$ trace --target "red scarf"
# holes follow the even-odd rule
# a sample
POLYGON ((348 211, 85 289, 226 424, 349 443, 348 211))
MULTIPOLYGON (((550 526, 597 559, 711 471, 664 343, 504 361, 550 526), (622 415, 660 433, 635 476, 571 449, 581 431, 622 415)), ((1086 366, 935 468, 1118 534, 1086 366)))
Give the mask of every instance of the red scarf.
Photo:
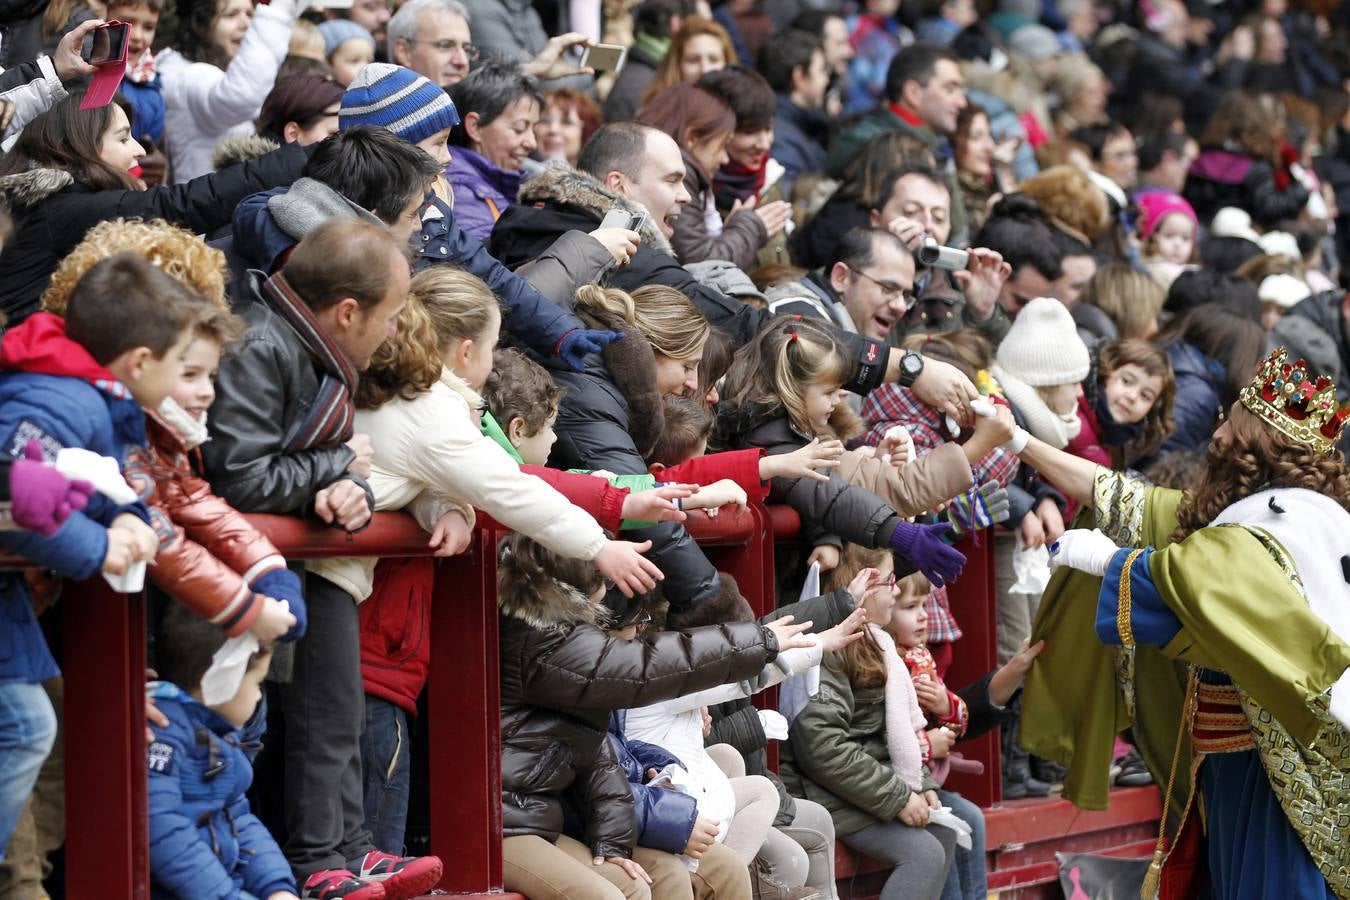
POLYGON ((914 127, 927 129, 928 127, 918 114, 902 104, 897 102, 892 102, 888 106, 890 112, 901 120, 914 127))

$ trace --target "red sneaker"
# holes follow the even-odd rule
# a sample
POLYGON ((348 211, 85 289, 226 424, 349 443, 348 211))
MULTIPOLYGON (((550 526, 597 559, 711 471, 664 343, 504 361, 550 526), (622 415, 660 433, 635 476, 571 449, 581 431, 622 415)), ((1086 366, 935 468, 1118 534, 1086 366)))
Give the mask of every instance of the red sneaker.
POLYGON ((443 865, 437 856, 402 857, 374 850, 366 854, 353 869, 361 879, 382 884, 387 900, 409 900, 427 893, 441 880, 443 865))
POLYGON ((311 875, 305 882, 300 892, 301 900, 373 900, 382 900, 387 897, 385 886, 377 880, 361 878, 347 870, 322 870, 311 875))

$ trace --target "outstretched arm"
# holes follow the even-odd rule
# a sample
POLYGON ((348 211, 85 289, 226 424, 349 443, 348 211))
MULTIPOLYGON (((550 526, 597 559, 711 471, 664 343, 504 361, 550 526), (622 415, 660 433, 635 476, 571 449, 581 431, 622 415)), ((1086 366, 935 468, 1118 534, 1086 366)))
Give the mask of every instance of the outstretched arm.
POLYGON ((1018 454, 1022 461, 1032 466, 1048 480, 1075 500, 1089 507, 1094 505, 1093 488, 1098 466, 1094 463, 1054 448, 1034 437, 1029 437, 1025 446, 1018 454))

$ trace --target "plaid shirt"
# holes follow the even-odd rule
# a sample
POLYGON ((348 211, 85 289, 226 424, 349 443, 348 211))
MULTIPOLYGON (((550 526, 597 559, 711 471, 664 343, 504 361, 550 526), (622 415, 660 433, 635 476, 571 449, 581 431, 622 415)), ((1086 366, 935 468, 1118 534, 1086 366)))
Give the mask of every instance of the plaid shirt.
POLYGON ((925 609, 927 616, 927 624, 926 639, 928 643, 950 643, 958 640, 964 635, 950 608, 947 587, 935 587, 925 599, 925 609))
MULTIPOLYGON (((947 435, 943 413, 922 403, 911 390, 894 384, 884 384, 869 393, 862 402, 861 414, 869 428, 856 443, 874 446, 880 443, 886 431, 897 424, 906 426, 913 438, 917 453, 921 456, 951 439, 947 435)), ((976 486, 994 480, 1006 489, 1015 477, 1020 463, 1016 456, 1000 447, 989 452, 972 467, 976 486)))

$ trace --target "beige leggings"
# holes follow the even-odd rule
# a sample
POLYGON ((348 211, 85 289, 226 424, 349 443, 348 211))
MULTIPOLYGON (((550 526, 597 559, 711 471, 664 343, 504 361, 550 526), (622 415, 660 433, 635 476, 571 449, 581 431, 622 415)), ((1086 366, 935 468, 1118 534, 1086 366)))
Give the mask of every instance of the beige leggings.
POLYGON ((715 844, 701 859, 698 872, 691 875, 684 862, 673 854, 641 847, 634 848, 633 858, 653 879, 653 885, 632 879, 618 866, 608 863, 595 868, 590 850, 574 839, 562 835, 555 846, 539 836, 517 836, 503 839, 503 872, 505 889, 523 894, 530 900, 573 900, 578 897, 599 900, 745 900, 750 899, 750 881, 746 866, 736 852, 715 844))
POLYGON ((738 751, 726 744, 716 744, 706 748, 709 755, 728 777, 735 797, 735 812, 723 843, 738 854, 748 867, 765 842, 779 808, 779 796, 772 782, 761 776, 746 776, 743 759, 738 751))

